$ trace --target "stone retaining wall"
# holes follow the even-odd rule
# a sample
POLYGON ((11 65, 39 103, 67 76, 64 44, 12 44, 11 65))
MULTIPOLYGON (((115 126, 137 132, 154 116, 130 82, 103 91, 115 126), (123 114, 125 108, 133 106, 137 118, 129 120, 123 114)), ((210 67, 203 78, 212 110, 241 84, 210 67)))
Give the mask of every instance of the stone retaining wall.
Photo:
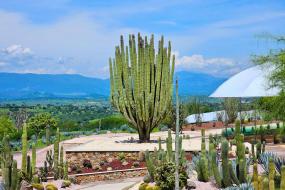
MULTIPOLYGON (((83 162, 85 159, 90 160, 91 164, 94 166, 98 165, 101 161, 110 162, 115 159, 119 159, 119 154, 122 154, 122 152, 101 152, 103 151, 97 152, 68 152, 67 150, 66 155, 66 159, 68 162, 70 167, 71 166, 76 165, 82 168, 83 162)), ((126 159, 138 160, 139 156, 139 152, 124 152, 124 155, 126 159)))
POLYGON ((136 168, 138 169, 119 170, 113 171, 99 172, 84 174, 78 174, 68 176, 71 177, 75 178, 77 184, 87 183, 99 181, 112 180, 128 178, 141 177, 145 176, 147 173, 147 172, 146 168, 136 168))

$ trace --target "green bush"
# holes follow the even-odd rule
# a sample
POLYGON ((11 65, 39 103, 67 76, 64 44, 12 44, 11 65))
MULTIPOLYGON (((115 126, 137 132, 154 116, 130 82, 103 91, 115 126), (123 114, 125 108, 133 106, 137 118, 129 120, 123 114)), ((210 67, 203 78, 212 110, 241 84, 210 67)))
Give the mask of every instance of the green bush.
MULTIPOLYGON (((175 164, 171 162, 169 162, 162 164, 160 167, 156 168, 154 179, 157 185, 163 190, 167 190, 174 189, 175 185, 175 164)), ((179 173, 179 185, 181 189, 187 184, 187 174, 183 168, 181 167, 180 166, 179 173)))
POLYGON ((128 124, 127 120, 120 115, 113 115, 100 119, 90 120, 86 127, 88 129, 99 129, 100 121, 101 120, 101 123, 100 130, 111 130, 115 128, 118 129, 123 125, 126 124, 128 124))

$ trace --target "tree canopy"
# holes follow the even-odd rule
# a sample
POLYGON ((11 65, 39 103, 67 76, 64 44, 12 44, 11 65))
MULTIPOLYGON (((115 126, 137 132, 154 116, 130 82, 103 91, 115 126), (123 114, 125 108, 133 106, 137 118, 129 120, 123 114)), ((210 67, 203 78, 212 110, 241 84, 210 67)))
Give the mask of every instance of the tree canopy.
POLYGON ((16 129, 12 121, 9 117, 5 115, 1 115, 0 118, 0 139, 4 139, 2 138, 7 135, 9 136, 15 132, 16 132, 16 129))
POLYGON ((44 129, 47 127, 55 127, 57 124, 57 120, 48 113, 41 113, 31 117, 28 121, 28 127, 33 130, 34 130, 35 133, 38 134, 44 129))

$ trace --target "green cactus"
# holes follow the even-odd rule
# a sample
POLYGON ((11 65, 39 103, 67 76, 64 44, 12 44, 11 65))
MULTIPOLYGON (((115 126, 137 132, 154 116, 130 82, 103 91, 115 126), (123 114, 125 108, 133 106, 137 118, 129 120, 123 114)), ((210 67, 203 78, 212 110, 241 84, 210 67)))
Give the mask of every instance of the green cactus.
POLYGON ((32 146, 32 173, 34 174, 36 171, 36 148, 34 143, 32 146))
POLYGON ((228 158, 229 145, 227 140, 224 140, 222 143, 222 165, 223 185, 225 187, 231 186, 232 185, 230 176, 229 172, 228 161, 229 163, 228 158))
POLYGON ((253 179, 251 180, 258 182, 258 167, 257 163, 254 163, 253 168, 253 179))
POLYGON ((145 152, 145 158, 148 171, 150 177, 152 181, 154 180, 154 176, 155 168, 153 161, 148 150, 145 152))
POLYGON ((28 147, 27 140, 27 126, 25 122, 23 126, 22 139, 22 171, 25 173, 27 173, 27 148, 28 148, 27 145, 28 147))
POLYGON ((59 128, 57 128, 56 137, 54 145, 54 160, 53 158, 54 162, 54 178, 56 181, 59 177, 59 147, 60 137, 59 128))
POLYGON ((53 153, 52 150, 48 150, 50 151, 47 151, 46 156, 46 162, 47 162, 49 166, 48 167, 49 170, 52 170, 54 161, 53 157, 53 153))
POLYGON ((149 42, 146 36, 144 40, 139 33, 137 46, 136 48, 135 35, 129 35, 129 47, 125 47, 124 44, 123 36, 121 36, 121 42, 120 46, 117 46, 115 52, 115 59, 109 59, 110 77, 111 90, 110 91, 111 102, 134 127, 138 131, 140 141, 145 142, 150 140, 150 134, 155 127, 159 125, 166 116, 172 103, 173 78, 175 59, 171 52, 171 45, 169 41, 168 49, 164 47, 164 38, 162 37, 158 44, 158 52, 155 54, 154 43, 154 38, 152 34, 149 42))
POLYGON ((63 178, 64 180, 68 180, 68 162, 66 162, 68 161, 64 162, 64 171, 63 178))
POLYGON ((51 126, 47 125, 46 130, 46 143, 49 147, 50 143, 50 127, 51 126))
POLYGON ((258 176, 258 190, 263 190, 263 177, 262 176, 258 176))
POLYGON ((25 176, 26 174, 26 180, 30 182, 31 180, 32 182, 33 173, 32 172, 32 168, 31 159, 29 155, 27 157, 27 165, 25 176))
POLYGON ((215 149, 211 152, 211 155, 212 169, 214 176, 215 180, 219 188, 223 187, 222 186, 222 180, 219 170, 217 162, 217 158, 216 157, 217 153, 215 149))
POLYGON ((202 140, 201 145, 201 151, 202 155, 206 155, 206 150, 205 135, 205 129, 201 129, 201 136, 202 140))
POLYGON ((269 174, 268 175, 269 181, 272 180, 274 180, 275 174, 275 164, 272 158, 270 158, 269 161, 269 174))
POLYGON ((251 144, 251 154, 254 161, 256 160, 255 153, 255 147, 253 141, 251 144))
POLYGON ((246 164, 246 160, 241 159, 239 162, 239 174, 238 178, 239 176, 239 181, 242 183, 246 183, 247 177, 246 164))
POLYGON ((281 179, 280 190, 285 190, 285 168, 284 164, 281 168, 281 179))
POLYGON ((269 190, 275 190, 275 184, 274 180, 269 180, 269 190))
POLYGON ((61 146, 60 153, 60 160, 59 161, 60 169, 59 173, 61 173, 59 175, 61 179, 63 178, 64 174, 64 160, 63 156, 64 158, 64 153, 63 146, 61 146))
POLYGON ((262 144, 262 153, 264 153, 265 152, 266 142, 267 141, 263 141, 262 144))
POLYGON ((158 146, 159 148, 158 149, 159 151, 162 150, 161 137, 159 137, 158 140, 158 146))
POLYGON ((169 128, 168 132, 168 136, 166 140, 167 146, 167 154, 168 158, 167 156, 168 159, 166 160, 171 161, 173 160, 173 155, 172 142, 172 138, 171 131, 169 128))
POLYGON ((230 160, 228 164, 230 176, 232 180, 234 183, 234 184, 239 185, 240 184, 239 180, 236 175, 232 165, 232 163, 230 160))
POLYGON ((13 160, 11 178, 13 178, 9 180, 11 180, 11 186, 10 190, 17 190, 19 186, 19 179, 17 165, 17 161, 15 160, 13 160))
POLYGON ((258 159, 261 153, 261 143, 259 140, 256 145, 256 158, 258 159))
POLYGON ((267 177, 266 176, 263 180, 263 184, 262 187, 263 185, 263 190, 269 190, 269 181, 267 177))

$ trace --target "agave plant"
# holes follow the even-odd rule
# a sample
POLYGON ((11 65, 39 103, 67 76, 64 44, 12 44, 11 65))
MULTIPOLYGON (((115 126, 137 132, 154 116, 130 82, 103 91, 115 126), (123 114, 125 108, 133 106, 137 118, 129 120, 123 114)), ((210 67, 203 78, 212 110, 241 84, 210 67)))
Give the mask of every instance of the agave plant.
POLYGON ((254 189, 251 183, 243 183, 238 186, 233 186, 225 188, 224 190, 254 190, 254 189))
POLYGON ((267 175, 269 172, 269 159, 272 158, 275 164, 276 170, 280 175, 281 173, 281 169, 282 165, 285 165, 285 159, 281 157, 274 153, 270 152, 266 152, 261 154, 258 160, 262 167, 266 173, 267 175))

